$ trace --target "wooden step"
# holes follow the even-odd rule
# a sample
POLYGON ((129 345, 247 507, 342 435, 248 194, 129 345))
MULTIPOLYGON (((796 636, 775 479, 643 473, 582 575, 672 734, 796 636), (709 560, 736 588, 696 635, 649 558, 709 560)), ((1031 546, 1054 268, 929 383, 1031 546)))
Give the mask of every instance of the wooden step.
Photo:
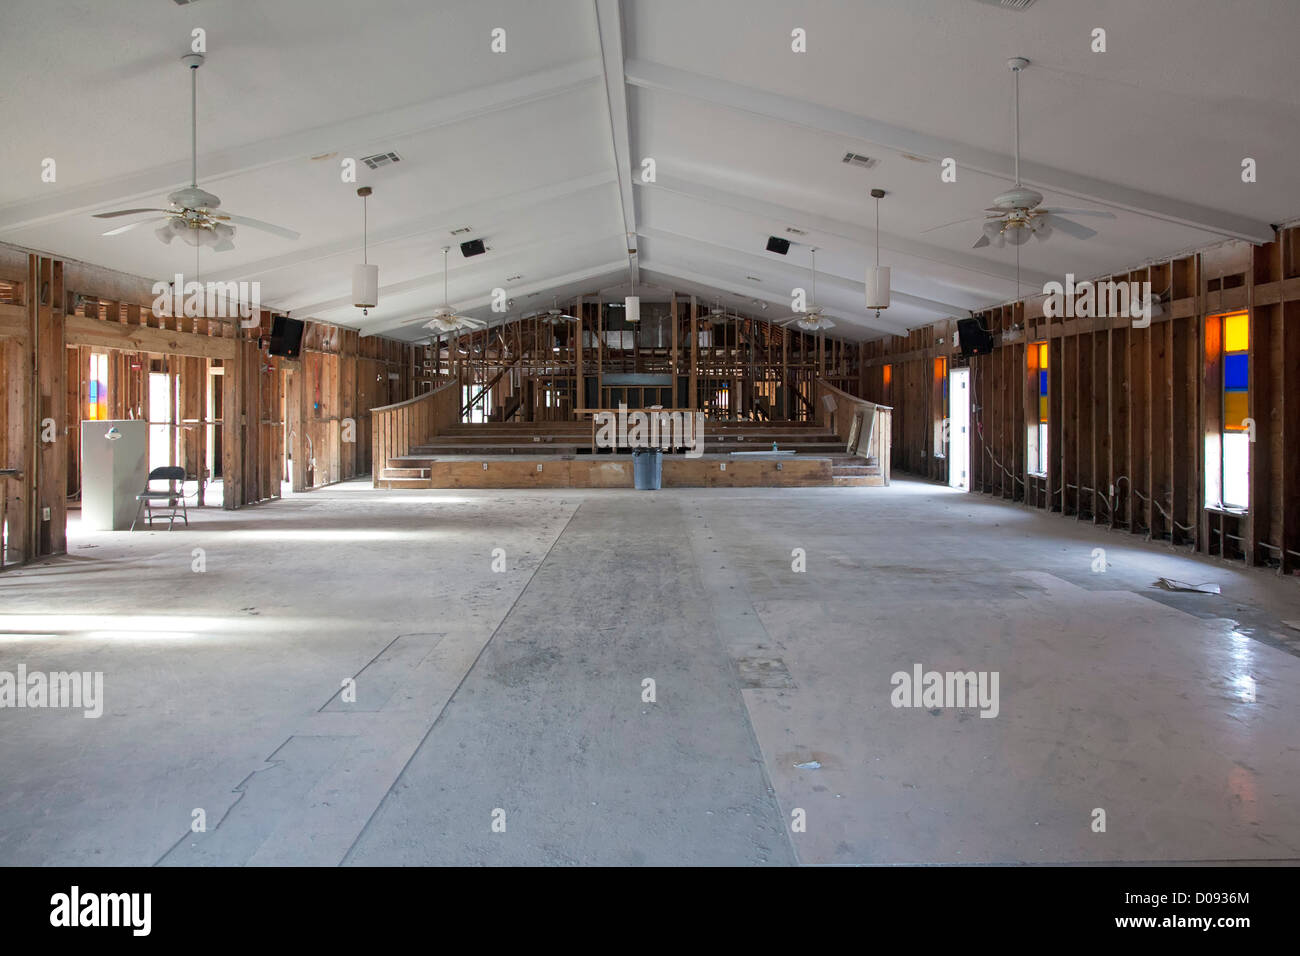
POLYGON ((884 485, 883 477, 879 475, 855 476, 850 476, 834 475, 831 480, 835 486, 879 487, 884 485))

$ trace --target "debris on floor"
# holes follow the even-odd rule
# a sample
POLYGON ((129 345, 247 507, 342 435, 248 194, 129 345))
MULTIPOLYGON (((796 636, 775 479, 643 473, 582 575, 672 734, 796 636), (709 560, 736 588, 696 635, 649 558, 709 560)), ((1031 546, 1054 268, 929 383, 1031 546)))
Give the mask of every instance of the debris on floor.
POLYGON ((818 770, 822 766, 820 762, 815 760, 802 763, 798 763, 794 765, 797 769, 806 770, 818 770))
POLYGON ((1190 584, 1162 576, 1153 586, 1161 587, 1167 590, 1216 594, 1221 594, 1220 586, 1214 583, 1190 584))

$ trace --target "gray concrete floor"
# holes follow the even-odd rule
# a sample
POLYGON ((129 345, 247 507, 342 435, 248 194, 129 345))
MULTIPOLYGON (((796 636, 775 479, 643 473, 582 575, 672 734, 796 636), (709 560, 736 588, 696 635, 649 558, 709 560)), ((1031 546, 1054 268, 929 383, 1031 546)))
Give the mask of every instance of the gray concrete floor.
POLYGON ((106 702, 99 720, 68 710, 0 709, 0 864, 708 864, 1300 860, 1300 630, 1298 583, 906 478, 887 488, 594 491, 376 491, 356 482, 233 513, 204 509, 186 530, 106 534, 71 529, 71 556, 0 576, 0 671, 103 671, 106 702), (982 720, 975 708, 893 708, 890 676, 919 664, 926 670, 998 672, 999 716, 982 720), (1149 586, 1159 576, 1220 583, 1223 595, 1167 593, 1149 586), (1106 832, 1093 832, 1094 809, 1106 810, 1106 832), (806 553, 806 572, 792 571, 793 549, 806 553), (1094 549, 1105 548, 1106 572, 1094 572, 1094 549), (347 678, 355 681, 355 702, 339 693, 347 678), (190 829, 201 808, 207 830, 190 829))

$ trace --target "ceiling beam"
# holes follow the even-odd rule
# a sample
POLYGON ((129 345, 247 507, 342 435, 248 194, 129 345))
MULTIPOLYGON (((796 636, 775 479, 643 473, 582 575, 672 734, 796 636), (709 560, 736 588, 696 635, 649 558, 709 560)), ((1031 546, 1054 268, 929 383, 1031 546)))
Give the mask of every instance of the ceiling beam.
MULTIPOLYGON (((368 246, 374 249, 388 243, 406 241, 436 234, 447 239, 445 245, 456 245, 469 236, 450 237, 450 230, 472 220, 483 225, 473 231, 477 234, 490 230, 493 218, 502 217, 609 185, 616 179, 612 172, 602 172, 502 196, 449 210, 442 210, 368 234, 368 246)), ((245 280, 355 251, 359 241, 355 236, 333 242, 298 249, 282 255, 215 272, 206 273, 204 278, 218 281, 245 280)))
MULTIPOLYGON (((794 225, 848 240, 868 250, 875 248, 875 232, 871 229, 749 196, 725 191, 693 181, 660 173, 655 184, 635 183, 641 188, 651 192, 662 189, 717 206, 726 207, 768 220, 772 227, 794 225)), ((1015 265, 990 260, 971 253, 950 250, 882 231, 880 238, 881 248, 1007 282, 1009 293, 1016 282, 1015 265)), ((1056 277, 1028 269, 1022 269, 1019 276, 1022 284, 1040 286, 1056 277)))
MULTIPOLYGON (((780 261, 715 243, 643 226, 640 234, 647 239, 660 240, 666 245, 683 247, 693 255, 713 257, 721 262, 751 273, 761 270, 770 275, 776 270, 787 281, 794 281, 798 287, 808 288, 812 273, 802 265, 786 260, 780 261)), ((963 315, 971 311, 970 307, 931 299, 906 293, 894 288, 891 292, 891 300, 911 305, 943 317, 963 315)), ((854 296, 865 303, 865 282, 859 282, 819 269, 816 276, 818 288, 827 287, 854 296)), ((848 314, 854 315, 861 314, 855 310, 848 314)))
MULTIPOLYGON (((511 290, 512 298, 547 292, 566 285, 582 283, 592 279, 618 273, 626 268, 625 260, 619 259, 606 262, 552 278, 525 284, 511 290)), ((429 318, 430 310, 425 309, 399 316, 389 317, 379 321, 361 325, 353 324, 349 327, 359 329, 362 337, 385 333, 429 318)), ((492 298, 489 294, 472 299, 457 308, 462 312, 468 312, 489 306, 492 298)), ((497 315, 489 324, 497 324, 519 317, 517 313, 497 315)))
MULTIPOLYGON (((690 266, 657 259, 652 253, 644 264, 645 273, 653 275, 658 275, 718 291, 721 297, 745 301, 760 300, 789 309, 789 297, 779 297, 766 291, 744 297, 725 291, 727 285, 715 277, 697 272, 690 266)), ((885 329, 869 324, 873 318, 856 315, 844 315, 828 307, 824 310, 825 314, 838 322, 832 335, 843 337, 842 333, 847 329, 878 337, 903 334, 898 328, 885 329)), ((786 312, 778 311, 770 313, 757 311, 747 308, 741 311, 767 321, 779 320, 786 312)), ((707 294, 701 297, 700 305, 701 315, 705 315, 713 304, 707 294)))
MULTIPOLYGON (((508 275, 512 267, 508 264, 513 257, 535 250, 563 249, 567 260, 580 259, 584 252, 596 251, 597 255, 606 255, 620 237, 606 235, 592 238, 589 232, 575 232, 566 235, 558 234, 547 235, 513 247, 491 249, 491 255, 460 260, 463 264, 458 267, 449 266, 446 273, 449 287, 452 282, 461 284, 488 273, 508 275)), ((444 273, 440 254, 434 269, 381 287, 379 293, 381 298, 404 294, 435 286, 437 294, 424 309, 426 315, 441 303, 444 273)), ((290 307, 296 317, 313 318, 337 309, 353 307, 349 292, 329 299, 290 307)), ((504 288, 504 280, 496 282, 488 280, 484 285, 489 291, 480 296, 486 304, 491 302, 491 288, 498 286, 504 288)), ((467 311, 472 307, 463 302, 452 303, 458 310, 467 311)), ((445 245, 455 248, 453 243, 448 241, 445 245)), ((513 297, 514 289, 507 291, 513 297)))
POLYGON ((619 0, 594 0, 606 93, 607 115, 609 123, 618 184, 624 232, 627 239, 628 263, 633 285, 638 281, 638 263, 635 251, 637 234, 631 170, 634 164, 630 144, 622 30, 623 19, 619 0))
MULTIPOLYGON (((626 81, 633 86, 685 96, 803 128, 811 129, 937 160, 950 156, 958 160, 959 167, 1014 182, 1014 157, 870 119, 847 112, 645 60, 633 59, 625 62, 626 81)), ((1021 180, 1028 185, 1227 237, 1259 243, 1273 240, 1273 231, 1269 223, 1143 191, 1021 159, 1021 180)))
MULTIPOLYGON (((414 105, 366 115, 253 143, 199 155, 200 183, 208 188, 220 180, 264 167, 355 147, 365 148, 396 136, 406 136, 587 87, 603 76, 600 62, 589 58, 496 84, 491 84, 414 105)), ((186 158, 116 178, 56 192, 50 196, 11 203, 0 207, 0 232, 31 226, 70 216, 94 212, 116 204, 148 198, 161 202, 167 193, 190 181, 190 158, 186 158)))

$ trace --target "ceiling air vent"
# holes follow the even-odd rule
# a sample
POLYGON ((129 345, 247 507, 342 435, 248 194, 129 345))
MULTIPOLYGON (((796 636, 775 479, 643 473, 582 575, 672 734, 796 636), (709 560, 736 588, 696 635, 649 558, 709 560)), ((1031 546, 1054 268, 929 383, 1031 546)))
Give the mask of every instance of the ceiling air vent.
POLYGON ((843 163, 868 169, 875 167, 879 160, 852 152, 846 152, 842 160, 843 163))
POLYGON ((1033 4, 1036 0, 978 0, 976 1, 988 5, 1001 7, 1006 9, 1019 10, 1024 10, 1033 4))
POLYGON ((450 234, 454 236, 457 235, 470 233, 472 231, 472 227, 462 227, 451 230, 450 234))
POLYGON ((794 227, 786 227, 786 232, 794 235, 801 236, 807 236, 807 231, 794 227))
POLYGON ((367 166, 370 170, 376 170, 397 163, 401 161, 401 157, 394 152, 390 151, 362 157, 361 162, 367 166))

